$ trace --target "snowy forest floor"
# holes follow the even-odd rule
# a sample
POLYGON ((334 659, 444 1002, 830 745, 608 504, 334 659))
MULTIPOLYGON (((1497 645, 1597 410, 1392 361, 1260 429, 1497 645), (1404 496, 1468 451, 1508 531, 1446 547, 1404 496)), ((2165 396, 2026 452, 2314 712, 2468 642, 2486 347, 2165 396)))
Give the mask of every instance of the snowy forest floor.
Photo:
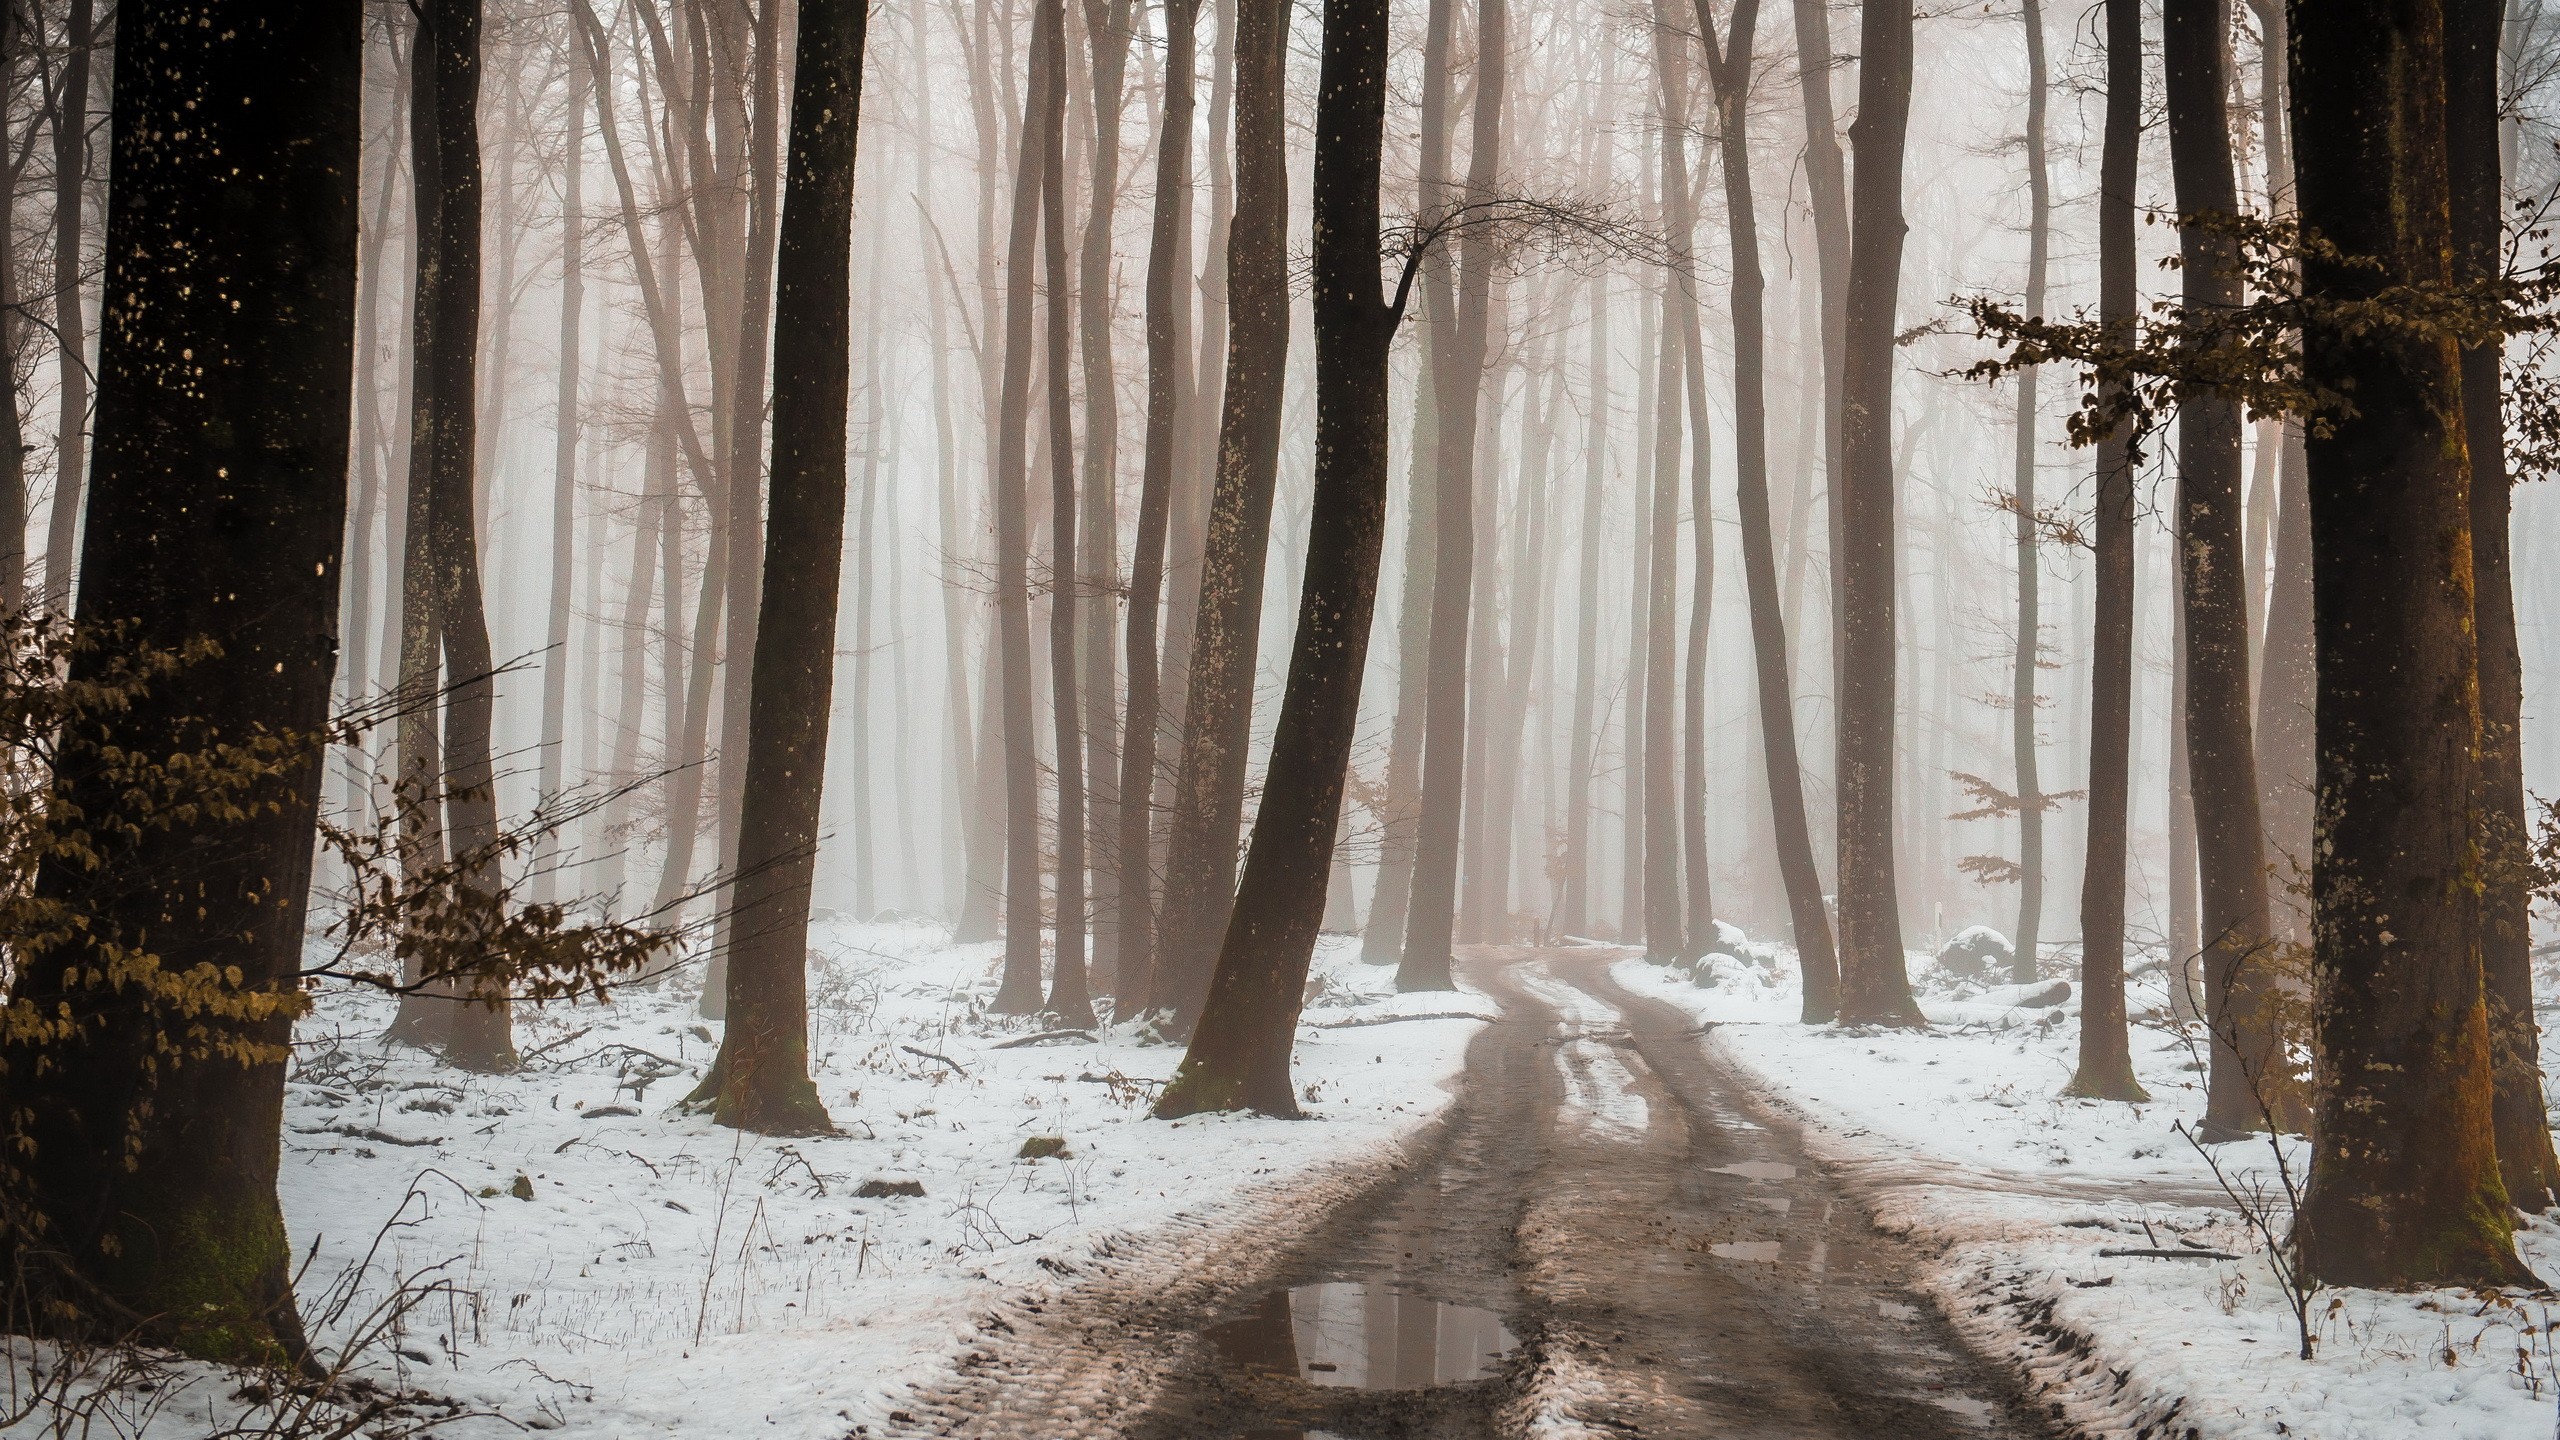
MULTIPOLYGON (((2554 1434, 2560 1387, 2560 1304, 2537 1298, 2453 1292, 2321 1291, 2311 1298, 2316 1359, 2300 1361, 2294 1314, 2258 1239, 2174 1122, 2202 1113, 2202 1078, 2188 1043, 2158 1020, 2159 993, 2135 993, 2134 1066, 2153 1103, 2129 1105, 2062 1098, 2076 1061, 2077 1003, 2022 1009, 2037 989, 1960 978, 1914 958, 1927 1031, 1877 1031, 1801 1026, 1793 957, 1737 943, 1736 954, 1679 970, 1626 959, 1613 972, 1626 988, 1679 1005, 1709 1029, 1700 1042, 1753 1078, 1771 1104, 1801 1122, 1806 1145, 1887 1230, 1907 1236, 1935 1257, 1922 1285, 1979 1351, 2009 1357, 2072 1425, 2091 1436, 2385 1440, 2432 1434, 2471 1440, 2544 1440, 2554 1434), (2201 1248, 2241 1258, 2167 1258, 2118 1252, 2201 1248)), ((2216 1147, 2216 1157, 2239 1192, 2270 1195, 2279 1234, 2287 1222, 2275 1157, 2261 1139, 2216 1147)), ((2545 1278, 2560 1279, 2560 1226, 2544 1219, 2521 1236, 2524 1255, 2545 1278)), ((2298 1182, 2303 1152, 2286 1151, 2298 1182)))
MULTIPOLYGON (((1023 1045, 1042 1025, 986 1014, 1000 962, 996 946, 949 947, 939 926, 825 923, 814 931, 812 1064, 842 1136, 774 1142, 723 1129, 676 1109, 714 1053, 684 981, 595 1004, 518 1011, 519 1072, 465 1075, 416 1050, 379 1043, 391 1006, 371 997, 331 994, 300 1027, 286 1107, 281 1196, 297 1253, 311 1256, 298 1292, 323 1351, 343 1345, 403 1287, 419 1303, 366 1347, 351 1373, 413 1399, 380 1432, 475 1436, 877 1435, 899 1423, 911 1391, 1016 1313, 1099 1273, 1160 1284, 1250 1235, 1281 1239, 1396 1160, 1445 1106, 1475 1020, 1426 1019, 1393 1025, 1394 1045, 1357 1021, 1470 1009, 1468 996, 1394 996, 1391 972, 1357 964, 1355 944, 1324 943, 1297 1059, 1308 1124, 1229 1116, 1141 1123, 1181 1051, 1121 1027, 1023 1045), (1026 1141, 1063 1141, 1051 1158, 1027 1158, 1026 1141)), ((129 1377, 91 1410, 95 1434, 181 1440, 262 1422, 256 1392, 201 1366, 129 1377)), ((11 1433, 47 1433, 42 1414, 11 1433)))
MULTIPOLYGON (((1928 1031, 1802 1027, 1791 956, 1729 936, 1731 954, 1672 969, 1605 947, 1470 952, 1462 992, 1402 996, 1342 938, 1323 942, 1296 1058, 1308 1123, 1216 1116, 1158 1125, 1144 1116, 1180 1051, 1126 1027, 1066 1035, 986 1013, 1000 962, 995 946, 950 947, 934 925, 824 923, 813 933, 812 1060, 842 1136, 784 1141, 741 1136, 677 1109, 714 1048, 688 982, 518 1014, 522 1070, 475 1077, 381 1040, 388 1002, 332 993, 298 1032, 280 1187, 316 1339, 380 1405, 363 1434, 895 1436, 1440 1436, 1742 1433, 2026 1436, 2060 1424, 2092 1437, 2547 1437, 2560 1399, 2554 1308, 2529 1297, 2324 1291, 2312 1303, 2318 1358, 2296 1360, 2293 1321, 2260 1242, 2174 1124, 2202 1108, 2189 1045, 2154 1021, 2133 1034, 2147 1106, 2068 1101, 2077 1008, 1914 961, 1928 1031), (1318 1354, 1374 1368, 1389 1294, 1487 1307, 1515 1348, 1474 1382, 1364 1393, 1318 1354), (1279 1355, 1239 1365, 1226 1337, 1260 1313, 1279 1355)), ((66 1377, 72 1408, 35 1406, 8 1435, 325 1435, 347 1412, 279 1427, 284 1392, 211 1368, 154 1361, 66 1377)), ((2276 1181, 2271 1152, 2255 1141, 2216 1152, 2242 1192, 2276 1181)), ((37 1350, 14 1344, 0 1418, 29 1406, 37 1350)), ((2526 1233, 2526 1258, 2560 1278, 2560 1224, 2526 1233)))

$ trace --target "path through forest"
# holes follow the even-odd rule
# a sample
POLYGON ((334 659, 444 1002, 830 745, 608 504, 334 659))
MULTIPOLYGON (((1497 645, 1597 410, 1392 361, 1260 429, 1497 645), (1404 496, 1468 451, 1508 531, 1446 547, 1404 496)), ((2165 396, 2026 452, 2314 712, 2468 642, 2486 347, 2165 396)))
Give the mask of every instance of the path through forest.
POLYGON ((1148 1440, 1443 1440, 1529 1433, 1785 1437, 2049 1436, 2006 1373, 1966 1352, 1926 1300, 1908 1288, 1915 1257, 1871 1227, 1840 1185, 1810 1163, 1793 1130, 1700 1046, 1689 1017, 1613 984, 1608 949, 1476 950, 1463 973, 1503 1009, 1472 1044, 1463 1088, 1437 1141, 1410 1167, 1336 1210, 1282 1254, 1224 1256, 1233 1275, 1254 1277, 1204 1312, 1132 1297, 1056 1317, 1048 1337, 1024 1335, 999 1369, 1016 1377, 1056 1369, 1068 1349, 1128 1380, 1155 1371, 1160 1397, 1144 1413, 1108 1420, 1072 1400, 1080 1386, 1041 1387, 1051 1402, 995 1382, 915 1416, 928 1434, 1129 1434, 1148 1440))

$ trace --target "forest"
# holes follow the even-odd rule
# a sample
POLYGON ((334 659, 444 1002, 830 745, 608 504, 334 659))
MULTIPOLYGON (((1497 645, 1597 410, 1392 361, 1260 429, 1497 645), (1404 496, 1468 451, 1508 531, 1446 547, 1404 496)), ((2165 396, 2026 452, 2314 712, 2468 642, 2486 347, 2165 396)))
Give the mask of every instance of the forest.
POLYGON ((0 1434, 53 1437, 978 1436, 1403 1440, 1604 1436, 2541 1438, 2560 1421, 2560 1172, 2539 1038, 2560 988, 2560 510, 2537 483, 2560 472, 2560 10, 2528 0, 1600 0, 0 0, 0 1434))

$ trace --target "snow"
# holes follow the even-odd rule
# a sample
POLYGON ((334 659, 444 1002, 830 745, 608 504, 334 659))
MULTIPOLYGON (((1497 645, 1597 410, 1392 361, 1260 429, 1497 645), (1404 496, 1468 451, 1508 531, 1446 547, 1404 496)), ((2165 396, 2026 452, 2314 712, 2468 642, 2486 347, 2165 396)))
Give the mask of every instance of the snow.
MULTIPOLYGON (((2047 986, 1990 986, 1958 979, 1913 956, 1915 983, 1933 1028, 1898 1032, 1798 1024, 1799 982, 1791 958, 1776 970, 1709 964, 1700 981, 1640 960, 1619 961, 1612 974, 1626 988, 1673 1003, 1711 1028, 1700 1041, 1753 1077, 1769 1102, 1802 1121, 1807 1144, 1889 1230, 1909 1236, 1928 1257, 1927 1289, 1973 1345, 2018 1364, 2057 1412, 2090 1436, 2315 1437, 2319 1440, 2402 1440, 2413 1435, 2548 1440, 2560 1402, 2560 1307, 2522 1294, 2324 1290, 2312 1299, 2317 1358, 2299 1361, 2294 1319, 2259 1241, 2174 1123, 2202 1113, 2200 1057, 2156 1016, 2163 996, 2135 993, 2134 1066, 2153 1103, 2132 1105, 2061 1098, 2077 1057, 2078 1003, 2022 1010, 2014 1002, 2047 986), (2232 1262, 2101 1255, 2101 1251, 2200 1247, 2241 1256, 2232 1262)), ((2216 1148, 2234 1186, 2281 1192, 2277 1159, 2263 1140, 2216 1148)), ((2560 1226, 2537 1221, 2521 1240, 2525 1256, 2545 1276, 2560 1276, 2560 1226)), ((2304 1153, 2299 1139, 2286 1142, 2285 1161, 2299 1177, 2304 1153)))
MULTIPOLYGON (((1324 941, 1296 1056, 1307 1121, 1220 1116, 1156 1123, 1145 1108, 1181 1053, 1130 1025, 1005 1049, 1043 1026, 986 1014, 1000 960, 995 946, 950 947, 937 927, 826 922, 812 932, 812 1059, 820 1091, 844 1135, 780 1141, 745 1135, 676 1110, 716 1048, 682 983, 597 1004, 519 1012, 520 1073, 497 1077, 461 1075, 420 1052, 377 1043, 391 1007, 370 995, 331 994, 302 1026, 287 1107, 281 1195, 295 1249, 315 1256, 299 1290, 325 1352, 401 1278, 440 1287, 356 1368, 382 1385, 445 1397, 474 1412, 436 1432, 463 1438, 543 1431, 593 1437, 754 1432, 780 1439, 891 1433, 917 1393, 945 1383, 959 1357, 1098 1274, 1149 1284, 1153 1267, 1195 1270, 1244 1235, 1283 1237, 1342 1187, 1386 1171, 1447 1103, 1476 1020, 1388 1018, 1492 1010, 1479 996, 1394 996, 1392 971, 1358 964, 1356 943, 1324 941), (355 1297, 344 1319, 321 1325, 317 1299, 336 1288, 355 1297), (858 1197, 866 1181, 920 1184, 922 1196, 858 1197), (1033 1137, 1064 1140, 1057 1159, 1021 1158, 1033 1137)), ((210 1411, 236 1412, 231 1384, 194 1366, 193 1381, 155 1397, 154 1438, 205 1434, 210 1411)))

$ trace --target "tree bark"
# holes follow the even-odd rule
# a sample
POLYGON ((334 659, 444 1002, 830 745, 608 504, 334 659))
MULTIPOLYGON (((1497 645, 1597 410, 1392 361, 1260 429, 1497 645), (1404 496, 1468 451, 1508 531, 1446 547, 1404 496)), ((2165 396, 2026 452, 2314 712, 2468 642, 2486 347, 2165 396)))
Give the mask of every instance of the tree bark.
MULTIPOLYGON (((2482 874, 2481 948, 2490 1034, 2496 1144, 2507 1195, 2518 1208, 2539 1213, 2560 1200, 2560 1158, 2555 1158, 2543 1089, 2531 951, 2531 848, 2523 770, 2522 677, 2513 594, 2510 530, 2511 481, 2506 467, 2500 368, 2502 345, 2467 346, 2460 355, 2464 437, 2470 460, 2469 506, 2481 717, 2479 835, 2482 874)), ((2449 0, 2445 7, 2446 144, 2454 280, 2472 285, 2496 280, 2502 268, 2503 189, 2499 147, 2499 47, 2503 23, 2499 0, 2449 0)))
MULTIPOLYGON (((562 281, 558 372, 555 396, 555 437, 549 609, 544 657, 538 798, 546 805, 561 793, 565 781, 566 726, 576 527, 576 469, 580 437, 579 392, 584 290, 583 267, 584 223, 582 179, 587 89, 585 67, 574 63, 567 66, 569 88, 563 173, 562 281)), ((559 832, 551 827, 538 834, 533 861, 532 891, 537 901, 550 902, 558 895, 559 832)))
POLYGON ((64 30, 65 60, 51 118, 54 179, 53 317, 56 334, 58 412, 55 487, 48 522, 44 605, 59 614, 70 606, 85 480, 90 377, 81 281, 81 255, 89 161, 88 128, 91 54, 98 38, 92 0, 69 0, 64 30))
MULTIPOLYGON (((2135 564, 2135 475, 2128 437, 2120 430, 2103 438, 2097 448, 2093 557, 2094 585, 2087 827, 2080 909, 2083 996, 2077 1070, 2065 1093, 2086 1098, 2139 1102, 2149 1099, 2132 1072, 2125 1000, 2127 845, 2134 680, 2135 564)), ((2140 0, 2107 0, 2105 15, 2105 105, 2098 206, 2101 321, 2116 336, 2130 333, 2137 303, 2135 197, 2142 119, 2142 21, 2140 0)), ((2171 976, 2180 974, 2179 956, 2171 955, 2171 976)))
POLYGON ((1116 990, 1119 959, 1119 786, 1115 692, 1118 667, 1114 644, 1112 597, 1119 593, 1117 513, 1119 417, 1113 335, 1113 215, 1117 199, 1126 69, 1136 12, 1133 0, 1085 0, 1084 15, 1091 56, 1094 131, 1087 221, 1079 258, 1079 333, 1086 400, 1080 554, 1076 558, 1081 624, 1078 642, 1083 700, 1093 963, 1099 988, 1116 990))
MULTIPOLYGON (((1436 366, 1439 471, 1434 506, 1435 547, 1422 776, 1413 889, 1397 979, 1399 991, 1453 989, 1450 954, 1455 915, 1467 732, 1466 676, 1474 562, 1477 421, 1487 352, 1493 255, 1481 227, 1466 227, 1456 240, 1457 291, 1449 330, 1435 337, 1451 344, 1447 367, 1436 366)), ((1463 202, 1491 200, 1500 174, 1503 108, 1508 67, 1508 0, 1479 0, 1476 72, 1469 163, 1463 202)), ((1426 224, 1447 214, 1446 206, 1425 208, 1426 224)))
POLYGON ((1902 0, 1863 0, 1858 114, 1850 132, 1855 154, 1854 230, 1848 269, 1840 416, 1840 465, 1833 491, 1843 522, 1835 566, 1841 599, 1837 766, 1842 1023, 1905 1025, 1925 1023, 1908 984, 1894 862, 1896 476, 1890 447, 1897 300, 1905 229, 1901 195, 1912 82, 1913 16, 1902 0))
MULTIPOLYGON (((500 889, 497 804, 491 742, 496 674, 484 611, 475 520, 477 330, 480 312, 481 180, 478 118, 481 21, 480 0, 432 0, 424 13, 421 43, 432 51, 437 182, 441 194, 433 243, 438 251, 435 292, 420 307, 435 309, 431 358, 433 414, 429 435, 430 498, 426 515, 437 619, 445 663, 443 800, 453 857, 470 862, 463 883, 487 896, 500 889)), ((497 1073, 514 1067, 509 1004, 501 995, 462 996, 447 1023, 446 1058, 463 1069, 497 1073)))
POLYGON ((1133 553, 1125 646, 1128 676, 1121 756, 1117 851, 1109 860, 1118 875, 1112 894, 1118 913, 1112 927, 1117 941, 1115 1015, 1137 1014, 1154 1003, 1150 985, 1155 971, 1154 880, 1151 863, 1152 805, 1160 714, 1159 628, 1167 538, 1183 403, 1189 392, 1185 258, 1191 218, 1191 144, 1196 115, 1196 59, 1198 0, 1167 0, 1165 91, 1145 292, 1148 393, 1142 485, 1133 553))
POLYGON ((1053 501, 1050 606, 1050 645, 1055 774, 1057 779, 1054 967, 1046 1010, 1068 1026, 1090 1025, 1092 1016, 1086 962, 1086 828, 1083 747, 1078 697, 1078 521, 1071 399, 1071 287, 1065 233, 1065 129, 1068 73, 1063 0, 1041 0, 1058 11, 1045 31, 1046 50, 1033 61, 1048 69, 1047 109, 1035 137, 1048 151, 1043 166, 1042 214, 1047 300, 1046 406, 1053 501))
MULTIPOLYGON (((2242 538, 2242 424, 2238 401, 2223 391, 2189 384, 2178 392, 2178 575, 2185 626, 2186 736, 2202 900, 2203 968, 2212 1044, 2205 1135, 2228 1137, 2265 1128, 2264 1107, 2285 1119, 2290 1089, 2273 1010, 2281 976, 2272 941, 2250 707, 2249 639, 2242 538)), ((2172 168, 2180 208, 2183 304, 2192 309, 2235 308, 2243 299, 2236 238, 2209 223, 2238 211, 2229 130, 2228 0, 2168 0, 2162 13, 2172 168)))
POLYGON ((727 1023, 718 1061, 717 1123, 766 1134, 826 1133, 833 1128, 808 1072, 807 935, 824 779, 846 504, 850 353, 851 245, 859 106, 868 6, 860 0, 799 0, 788 162, 776 264, 771 485, 755 645, 739 838, 739 874, 730 895, 727 1023))
POLYGON ((1591 927, 1591 784, 1595 767, 1600 579, 1609 453, 1609 282, 1604 270, 1591 277, 1586 423, 1583 442, 1585 469, 1580 507, 1577 564, 1577 638, 1568 752, 1565 851, 1554 927, 1564 936, 1584 936, 1591 927))
POLYGON ((1227 254, 1229 341, 1218 452, 1188 665, 1182 743, 1171 816, 1152 1001, 1184 1029, 1196 1019, 1211 979, 1233 898, 1272 503, 1276 485, 1289 326, 1288 313, 1285 95, 1288 7, 1275 0, 1238 0, 1235 105, 1236 205, 1227 254))
MULTIPOLYGON (((2318 673, 2319 819, 2315 843, 2317 1105, 2310 1176, 2293 1237, 2306 1275, 2322 1284, 2391 1287, 2535 1283, 2513 1250, 2512 1219, 2494 1141, 2494 1082, 2475 899, 2480 717, 2468 484, 2456 348, 2390 327, 2312 324, 2303 337, 2308 379, 2353 391, 2357 406, 2309 441, 2318 673)), ((2367 266, 2307 260, 2303 288, 2315 302, 2359 301, 2390 285, 2445 286, 2452 280, 2444 86, 2447 6, 2439 0, 2352 0, 2295 12, 2291 88, 2303 224, 2367 266)))
POLYGON ((1721 45, 1706 0, 1700 0, 1698 16, 1717 113, 1730 254, 1730 304, 1734 341, 1735 449, 1737 513, 1752 634, 1759 721, 1778 863, 1804 983, 1802 1019, 1807 1023, 1827 1022, 1837 1011, 1838 964, 1807 819, 1794 714, 1792 675, 1773 544, 1766 429, 1765 282, 1760 258, 1748 123, 1756 40, 1757 0, 1736 0, 1721 45))
MULTIPOLYGON (((2038 767, 2038 675, 2041 645, 2036 467, 2037 463, 2038 371, 2030 365, 2018 373, 2015 416, 2014 519, 2017 580, 2011 704, 2014 782, 2020 830, 2020 908, 2012 951, 2012 981, 2028 984, 2036 980, 2044 902, 2045 799, 2038 767)), ((2046 144, 2047 81, 2041 0, 2023 0, 2028 96, 2025 141, 2030 200, 2029 251, 2025 309, 2030 316, 2042 316, 2046 301, 2051 205, 2046 144)))
POLYGON ((1034 7, 1033 59, 1024 107, 1023 140, 1017 151, 1006 267, 1006 297, 1001 389, 990 503, 995 516, 997 549, 997 621, 1006 797, 1005 936, 1003 975, 992 1009, 1001 1014, 1034 1014, 1041 1004, 1041 848, 1030 623, 1027 453, 1032 365, 1032 329, 1045 148, 1037 142, 1037 130, 1047 112, 1047 87, 1063 83, 1046 65, 1046 27, 1060 20, 1060 5, 1053 0, 1034 7))
MULTIPOLYGON (((118 745, 156 762, 200 752, 204 735, 315 734, 325 724, 335 657, 356 309, 363 41, 358 7, 132 1, 120 7, 94 493, 78 609, 96 635, 119 634, 75 661, 75 678, 97 677, 130 644, 170 653, 212 640, 220 649, 160 680, 132 709, 89 716, 61 738, 68 798, 90 816, 125 815, 128 801, 77 756, 118 745)), ((171 1346, 209 1360, 306 1362, 309 1352, 290 1292, 292 1253, 276 1197, 285 1078, 323 764, 307 752, 226 806, 138 829, 93 870, 56 857, 41 868, 38 893, 94 917, 79 939, 20 957, 10 1002, 84 1020, 65 1042, 5 1049, 13 1151, 27 1168, 45 1259, 73 1273, 74 1329, 171 1346), (136 984, 104 985, 80 977, 136 962, 103 947, 144 937, 164 977, 204 966, 255 1018, 202 1010, 186 1019, 210 1049, 174 1063, 168 1048, 179 1023, 136 984)))
POLYGON ((1303 993, 1324 904, 1325 881, 1354 736, 1386 519, 1389 349, 1401 305, 1379 299, 1379 171, 1383 142, 1389 30, 1387 0, 1326 0, 1312 190, 1318 395, 1316 469, 1304 588, 1271 767, 1301 781, 1265 793, 1205 1009, 1180 1069, 1155 1109, 1159 1117, 1244 1107, 1283 1117, 1299 1113, 1288 1067, 1303 993))

